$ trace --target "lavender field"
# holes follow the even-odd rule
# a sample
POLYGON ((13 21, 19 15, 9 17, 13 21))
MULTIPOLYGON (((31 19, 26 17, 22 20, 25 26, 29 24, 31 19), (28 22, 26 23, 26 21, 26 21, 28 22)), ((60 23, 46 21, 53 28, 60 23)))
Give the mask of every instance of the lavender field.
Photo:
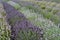
POLYGON ((59 2, 58 4, 59 0, 55 1, 55 0, 50 1, 48 0, 49 1, 45 0, 4 0, 0 2, 0 40, 60 40, 60 4, 59 2))

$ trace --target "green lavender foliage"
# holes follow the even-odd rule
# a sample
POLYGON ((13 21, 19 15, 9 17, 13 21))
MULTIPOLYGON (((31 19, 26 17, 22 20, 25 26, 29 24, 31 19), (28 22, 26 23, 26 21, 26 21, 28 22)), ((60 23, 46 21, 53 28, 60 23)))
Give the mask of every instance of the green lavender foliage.
POLYGON ((54 3, 50 2, 42 1, 40 2, 35 2, 39 7, 40 12, 45 18, 49 19, 56 24, 60 23, 60 19, 58 15, 56 15, 60 10, 59 11, 60 8, 59 8, 57 3, 53 2, 54 3), (44 2, 44 3, 43 4, 43 2, 44 2))
POLYGON ((1 17, 0 20, 0 40, 10 40, 10 29, 9 31, 8 26, 6 22, 4 17, 1 17))
POLYGON ((17 39, 15 40, 40 40, 40 36, 42 36, 38 34, 40 33, 34 32, 35 30, 32 29, 34 28, 28 28, 24 29, 21 29, 21 32, 20 30, 17 36, 17 39))
POLYGON ((8 28, 7 30, 8 26, 4 18, 0 18, 0 40, 10 40, 10 30, 8 28))
POLYGON ((10 40, 10 29, 8 24, 7 23, 5 19, 6 14, 5 14, 2 4, 0 2, 0 40, 10 40))

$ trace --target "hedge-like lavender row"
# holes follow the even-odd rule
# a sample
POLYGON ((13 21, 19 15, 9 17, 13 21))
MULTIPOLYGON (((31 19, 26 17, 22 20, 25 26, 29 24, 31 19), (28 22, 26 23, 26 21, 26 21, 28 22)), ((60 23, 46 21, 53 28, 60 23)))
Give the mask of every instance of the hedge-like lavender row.
POLYGON ((30 21, 26 19, 24 15, 20 12, 19 12, 12 6, 7 3, 3 3, 4 8, 6 12, 7 17, 6 15, 7 21, 9 24, 10 26, 11 24, 11 40, 43 40, 43 30, 41 28, 34 25, 30 22, 28 22, 30 21), (6 7, 7 7, 7 8, 6 9, 6 7), (12 10, 13 10, 13 11, 12 12, 12 10))
MULTIPOLYGON (((60 38, 59 38, 60 37, 60 31, 59 32, 60 28, 54 24, 55 23, 49 20, 44 18, 41 14, 39 14, 40 12, 38 12, 39 11, 34 8, 33 5, 32 8, 30 6, 27 8, 26 7, 21 7, 21 9, 19 11, 21 11, 26 16, 27 19, 30 20, 32 23, 34 23, 34 25, 36 25, 39 26, 43 28, 44 32, 46 32, 44 33, 44 37, 45 39, 44 40, 57 40, 58 39, 59 40, 60 38), (36 12, 34 12, 35 10, 36 12), (31 11, 31 10, 33 10, 31 11), (32 12, 33 11, 33 12, 32 12)), ((50 10, 50 9, 49 9, 50 10)))

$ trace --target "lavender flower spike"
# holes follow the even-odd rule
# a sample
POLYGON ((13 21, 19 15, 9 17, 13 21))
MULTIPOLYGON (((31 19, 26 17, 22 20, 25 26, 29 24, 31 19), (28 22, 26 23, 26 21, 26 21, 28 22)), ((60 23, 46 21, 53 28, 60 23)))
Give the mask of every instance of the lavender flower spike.
POLYGON ((26 19, 24 15, 20 12, 19 12, 13 7, 7 3, 3 2, 3 6, 6 12, 6 19, 9 25, 11 25, 11 40, 43 40, 43 33, 42 29, 38 27, 33 25, 30 21, 26 19))

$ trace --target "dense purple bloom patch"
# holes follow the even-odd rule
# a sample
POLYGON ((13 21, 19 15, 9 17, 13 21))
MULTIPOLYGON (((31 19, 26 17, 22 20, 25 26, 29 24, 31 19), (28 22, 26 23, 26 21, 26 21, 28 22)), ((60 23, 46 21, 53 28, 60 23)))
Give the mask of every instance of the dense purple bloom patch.
POLYGON ((15 8, 10 5, 6 3, 3 3, 4 8, 6 11, 6 15, 7 21, 9 24, 10 26, 11 24, 11 40, 41 40, 42 36, 43 38, 43 33, 41 28, 38 27, 33 25, 30 21, 28 21, 22 13, 18 12, 15 8))

